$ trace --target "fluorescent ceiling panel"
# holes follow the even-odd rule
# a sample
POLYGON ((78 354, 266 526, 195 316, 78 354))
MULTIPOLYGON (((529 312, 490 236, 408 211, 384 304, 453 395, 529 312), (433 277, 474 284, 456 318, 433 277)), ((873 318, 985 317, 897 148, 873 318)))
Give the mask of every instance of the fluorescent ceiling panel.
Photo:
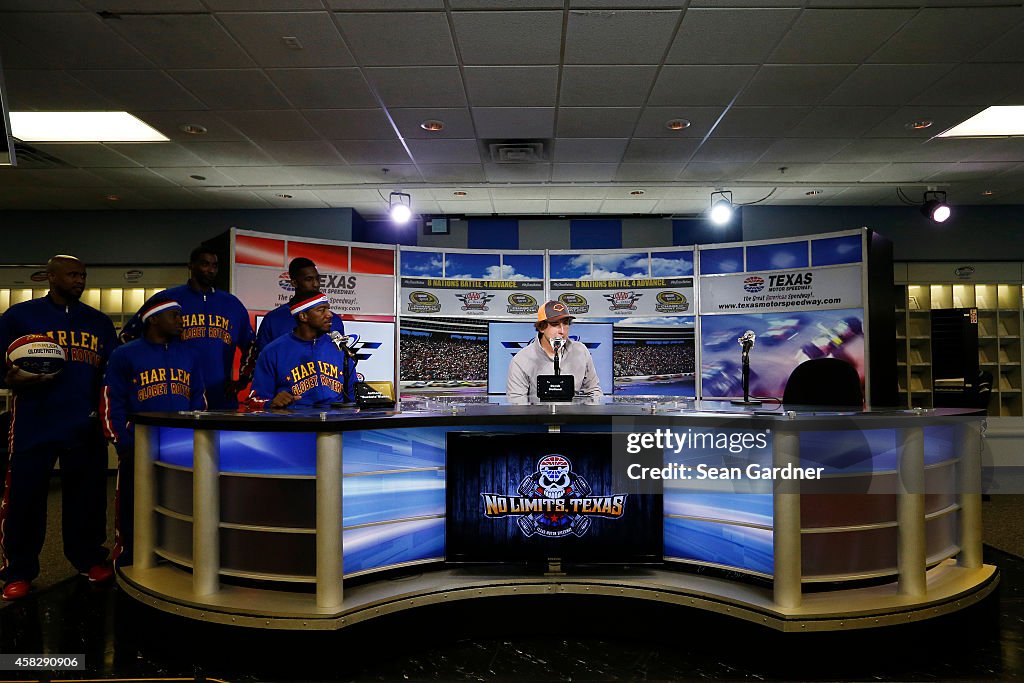
POLYGON ((139 119, 125 112, 10 112, 13 137, 26 142, 167 142, 168 138, 139 119))
POLYGON ((1024 106, 991 106, 967 120, 942 133, 937 137, 999 137, 1024 136, 1024 106))

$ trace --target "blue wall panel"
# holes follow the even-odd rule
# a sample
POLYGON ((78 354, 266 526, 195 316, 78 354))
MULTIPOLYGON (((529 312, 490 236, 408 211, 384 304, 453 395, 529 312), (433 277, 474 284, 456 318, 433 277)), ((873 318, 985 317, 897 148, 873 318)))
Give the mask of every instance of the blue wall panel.
POLYGON ((570 244, 572 249, 622 248, 622 227, 621 220, 590 220, 581 219, 570 221, 570 244))
POLYGON ((468 249, 507 249, 512 250, 519 249, 519 221, 514 219, 509 220, 497 219, 469 219, 468 224, 468 249))

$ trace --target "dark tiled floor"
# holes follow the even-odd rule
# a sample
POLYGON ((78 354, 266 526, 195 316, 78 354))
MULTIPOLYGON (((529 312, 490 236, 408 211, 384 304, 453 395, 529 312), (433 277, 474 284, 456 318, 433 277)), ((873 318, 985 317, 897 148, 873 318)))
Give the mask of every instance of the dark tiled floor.
MULTIPOLYGON (((143 608, 113 589, 97 590, 75 578, 0 610, 0 653, 85 654, 89 671, 63 674, 62 678, 189 677, 241 681, 671 681, 699 679, 748 680, 991 680, 1024 678, 1024 560, 986 546, 986 561, 1000 566, 1003 581, 997 594, 965 612, 925 623, 852 633, 784 634, 704 612, 612 599, 594 601, 584 598, 498 599, 439 606, 377 620, 337 633, 265 632, 200 624, 143 608)), ((0 672, 0 678, 48 680, 43 676, 0 672)))

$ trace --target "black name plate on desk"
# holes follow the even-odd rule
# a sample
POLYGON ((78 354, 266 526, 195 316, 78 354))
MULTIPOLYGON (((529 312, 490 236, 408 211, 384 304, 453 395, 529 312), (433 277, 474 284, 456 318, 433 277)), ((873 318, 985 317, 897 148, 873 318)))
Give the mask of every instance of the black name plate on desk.
POLYGON ((572 401, 575 393, 574 386, 574 376, 570 375, 540 375, 537 379, 537 394, 540 401, 555 402, 553 401, 563 402, 572 401))

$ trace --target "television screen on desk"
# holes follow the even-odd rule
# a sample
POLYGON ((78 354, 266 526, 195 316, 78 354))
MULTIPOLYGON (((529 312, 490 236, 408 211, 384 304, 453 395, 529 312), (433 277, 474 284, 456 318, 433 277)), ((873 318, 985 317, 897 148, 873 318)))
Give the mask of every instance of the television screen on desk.
MULTIPOLYGON (((488 394, 505 394, 509 366, 514 355, 537 337, 537 331, 532 322, 490 322, 488 326, 488 394)), ((602 392, 607 395, 612 394, 614 389, 613 378, 613 327, 611 323, 573 323, 570 329, 569 337, 586 345, 594 362, 602 392)))
POLYGON ((647 564, 663 562, 663 497, 657 486, 628 479, 614 474, 612 434, 567 433, 563 434, 450 432, 447 436, 446 465, 446 561, 450 563, 497 563, 542 564, 553 557, 572 564, 647 564))

